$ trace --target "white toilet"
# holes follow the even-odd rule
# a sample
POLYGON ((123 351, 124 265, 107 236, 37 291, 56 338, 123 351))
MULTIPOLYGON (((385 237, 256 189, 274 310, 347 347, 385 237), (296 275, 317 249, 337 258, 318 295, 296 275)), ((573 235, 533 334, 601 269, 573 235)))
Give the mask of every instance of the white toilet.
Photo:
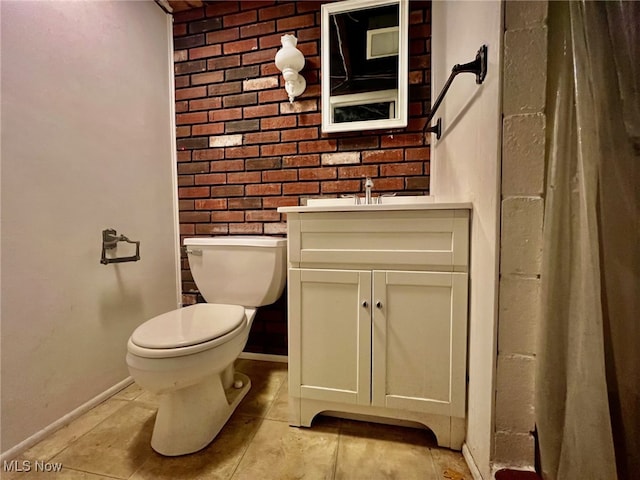
POLYGON ((162 455, 173 456, 196 452, 209 444, 222 428, 251 386, 247 375, 234 371, 234 362, 245 347, 257 307, 273 303, 281 296, 286 280, 286 238, 255 236, 231 236, 226 237, 188 238, 184 240, 193 277, 207 303, 193 305, 166 313, 150 319, 136 329, 129 339, 126 360, 131 376, 143 388, 157 394, 162 394, 151 441, 152 448, 162 455))

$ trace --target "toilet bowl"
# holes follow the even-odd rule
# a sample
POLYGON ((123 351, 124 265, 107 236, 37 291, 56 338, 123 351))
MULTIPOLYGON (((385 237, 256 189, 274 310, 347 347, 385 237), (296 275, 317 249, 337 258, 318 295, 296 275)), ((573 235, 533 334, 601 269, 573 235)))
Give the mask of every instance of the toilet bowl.
POLYGON ((214 237, 185 239, 190 266, 194 279, 207 303, 197 304, 162 314, 145 322, 134 331, 128 342, 126 360, 131 376, 143 388, 161 397, 151 442, 152 448, 162 455, 173 456, 196 452, 210 443, 222 428, 250 387, 250 380, 246 375, 234 371, 234 363, 246 344, 257 307, 275 302, 282 294, 286 277, 286 238, 263 237, 214 237))

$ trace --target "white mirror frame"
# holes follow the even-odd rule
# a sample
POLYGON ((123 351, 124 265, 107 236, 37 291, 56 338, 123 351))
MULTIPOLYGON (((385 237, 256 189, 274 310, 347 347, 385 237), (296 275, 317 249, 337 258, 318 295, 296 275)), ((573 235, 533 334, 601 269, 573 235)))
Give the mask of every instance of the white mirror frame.
MULTIPOLYGON (((321 89, 322 131, 326 133, 352 131, 381 129, 402 128, 407 126, 408 120, 408 39, 409 15, 408 0, 348 0, 338 2, 328 3, 321 6, 322 29, 321 40, 321 89), (394 118, 384 119, 334 123, 332 113, 337 97, 331 97, 329 76, 330 70, 330 51, 329 46, 330 36, 329 25, 330 15, 352 11, 379 7, 380 6, 399 4, 399 21, 398 84, 397 99, 394 118)), ((375 101, 381 98, 387 98, 389 90, 362 94, 356 94, 359 98, 354 95, 344 95, 342 105, 362 104, 362 95, 368 100, 375 101)))

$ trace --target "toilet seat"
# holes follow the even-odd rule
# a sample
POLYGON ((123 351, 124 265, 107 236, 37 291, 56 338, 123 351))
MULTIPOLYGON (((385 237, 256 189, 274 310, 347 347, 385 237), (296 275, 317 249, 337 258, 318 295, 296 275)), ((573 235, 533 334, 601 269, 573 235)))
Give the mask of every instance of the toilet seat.
POLYGON ((247 324, 245 308, 237 305, 215 304, 204 303, 189 306, 162 314, 147 321, 138 327, 131 336, 128 343, 128 351, 135 355, 148 358, 162 358, 188 355, 212 348, 230 340, 243 331, 247 324))

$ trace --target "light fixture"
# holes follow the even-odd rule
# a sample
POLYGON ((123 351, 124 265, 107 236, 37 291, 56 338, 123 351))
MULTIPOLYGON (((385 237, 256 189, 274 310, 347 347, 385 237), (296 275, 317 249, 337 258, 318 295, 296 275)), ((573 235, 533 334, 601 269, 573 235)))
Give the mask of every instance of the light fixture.
POLYGON ((294 98, 302 94, 306 87, 306 82, 303 76, 298 73, 304 67, 305 61, 303 54, 296 48, 297 43, 297 39, 294 35, 288 34, 281 37, 282 48, 276 53, 275 60, 276 67, 281 71, 285 80, 285 89, 288 95, 289 101, 293 102, 294 98))

